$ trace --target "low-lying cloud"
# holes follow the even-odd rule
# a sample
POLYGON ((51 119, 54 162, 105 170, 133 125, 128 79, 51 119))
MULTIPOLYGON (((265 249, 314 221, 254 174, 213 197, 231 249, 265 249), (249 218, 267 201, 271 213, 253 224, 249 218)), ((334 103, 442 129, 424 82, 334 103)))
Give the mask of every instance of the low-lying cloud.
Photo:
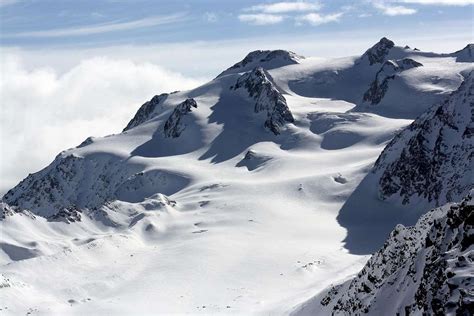
POLYGON ((158 93, 191 88, 199 84, 200 80, 186 78, 179 74, 150 63, 135 63, 128 60, 120 60, 101 57, 85 59, 61 75, 51 68, 36 68, 32 70, 25 69, 21 59, 14 55, 2 56, 2 77, 0 83, 0 97, 2 101, 0 121, 1 131, 0 137, 1 145, 0 172, 1 176, 0 193, 1 195, 29 173, 37 171, 48 164, 60 151, 77 145, 88 136, 101 136, 121 131, 142 103, 158 93))

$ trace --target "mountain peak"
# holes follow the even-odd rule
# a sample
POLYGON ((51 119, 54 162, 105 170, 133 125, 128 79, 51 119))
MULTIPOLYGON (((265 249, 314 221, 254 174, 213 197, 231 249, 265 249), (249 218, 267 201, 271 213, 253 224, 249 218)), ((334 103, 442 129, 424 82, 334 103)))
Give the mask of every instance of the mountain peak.
POLYGON ((228 74, 248 71, 260 66, 266 69, 271 69, 293 64, 297 64, 300 60, 306 58, 293 52, 284 50, 257 50, 249 53, 246 56, 243 60, 235 64, 220 74, 218 77, 228 74))
POLYGON ((467 45, 462 49, 453 53, 452 56, 453 54, 456 58, 456 62, 474 62, 474 44, 471 43, 467 45))
POLYGON ((144 103, 139 109, 135 115, 126 126, 123 131, 126 131, 141 124, 151 118, 151 117, 158 105, 164 101, 169 95, 168 93, 164 93, 159 95, 155 95, 151 100, 144 103))
POLYGON ((367 57, 370 65, 372 65, 376 63, 383 63, 386 59, 386 57, 391 49, 395 46, 394 42, 390 40, 385 37, 383 37, 374 45, 366 51, 362 57, 363 59, 366 55, 367 57))

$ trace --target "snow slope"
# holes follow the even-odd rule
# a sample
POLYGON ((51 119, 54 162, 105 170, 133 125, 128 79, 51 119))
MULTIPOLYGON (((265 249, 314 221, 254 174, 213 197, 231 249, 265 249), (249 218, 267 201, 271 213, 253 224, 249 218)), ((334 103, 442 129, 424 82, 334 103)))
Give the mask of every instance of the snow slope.
MULTIPOLYGON (((420 113, 458 88, 464 76, 474 66, 467 62, 457 62, 455 57, 402 49, 383 39, 362 56, 331 60, 300 57, 287 51, 254 52, 210 82, 192 90, 157 95, 141 107, 122 133, 101 138, 90 137, 77 147, 61 152, 49 166, 25 179, 3 197, 0 248, 1 275, 0 308, 8 314, 124 314, 193 313, 282 314, 326 287, 358 271, 367 260, 368 251, 356 252, 347 243, 348 230, 339 217, 346 202, 358 188, 387 142, 420 113), (363 103, 363 96, 387 60, 399 61, 408 58, 424 65, 403 71, 391 82, 381 102, 374 106, 363 103), (402 86, 405 91, 396 98, 390 94, 400 92, 402 86)), ((395 223, 404 222, 404 206, 398 206, 391 221, 370 233, 374 243, 384 239, 395 223)), ((388 204, 373 195, 364 200, 384 211, 388 204)))

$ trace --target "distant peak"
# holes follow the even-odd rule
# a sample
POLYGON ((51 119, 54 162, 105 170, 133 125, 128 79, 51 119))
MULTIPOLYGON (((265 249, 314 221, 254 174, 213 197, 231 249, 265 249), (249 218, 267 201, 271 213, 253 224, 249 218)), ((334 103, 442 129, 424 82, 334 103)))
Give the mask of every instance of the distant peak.
POLYGON ((395 45, 394 42, 389 39, 385 37, 384 37, 379 40, 379 42, 375 45, 381 45, 386 46, 391 48, 392 47, 395 45))
POLYGON ((462 49, 453 53, 452 55, 456 57, 456 61, 459 62, 474 62, 474 44, 470 43, 471 44, 468 44, 462 49))
POLYGON ((220 74, 218 77, 230 73, 245 72, 260 66, 266 69, 272 69, 288 65, 300 63, 299 62, 306 57, 304 57, 297 54, 293 52, 284 50, 258 50, 250 52, 246 55, 244 59, 237 63, 220 74))
POLYGON ((366 51, 362 57, 362 58, 367 57, 370 65, 372 65, 378 63, 383 63, 386 59, 386 57, 391 49, 395 46, 394 42, 390 40, 385 37, 383 37, 374 45, 366 51))

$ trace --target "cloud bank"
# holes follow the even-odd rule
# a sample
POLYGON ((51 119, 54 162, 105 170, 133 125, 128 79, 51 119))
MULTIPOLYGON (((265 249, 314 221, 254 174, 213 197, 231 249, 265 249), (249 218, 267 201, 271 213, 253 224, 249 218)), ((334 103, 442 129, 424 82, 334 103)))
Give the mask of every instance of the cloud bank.
POLYGON ((25 69, 21 59, 12 55, 2 57, 2 77, 0 83, 0 96, 2 103, 0 121, 1 130, 0 139, 1 146, 0 171, 1 177, 0 194, 4 193, 29 173, 37 171, 51 162, 55 155, 64 149, 76 146, 88 136, 102 136, 120 131, 142 103, 158 93, 191 88, 198 85, 201 81, 185 78, 179 74, 150 63, 134 63, 130 61, 96 57, 81 62, 61 75, 50 68, 37 68, 30 71, 25 69))

